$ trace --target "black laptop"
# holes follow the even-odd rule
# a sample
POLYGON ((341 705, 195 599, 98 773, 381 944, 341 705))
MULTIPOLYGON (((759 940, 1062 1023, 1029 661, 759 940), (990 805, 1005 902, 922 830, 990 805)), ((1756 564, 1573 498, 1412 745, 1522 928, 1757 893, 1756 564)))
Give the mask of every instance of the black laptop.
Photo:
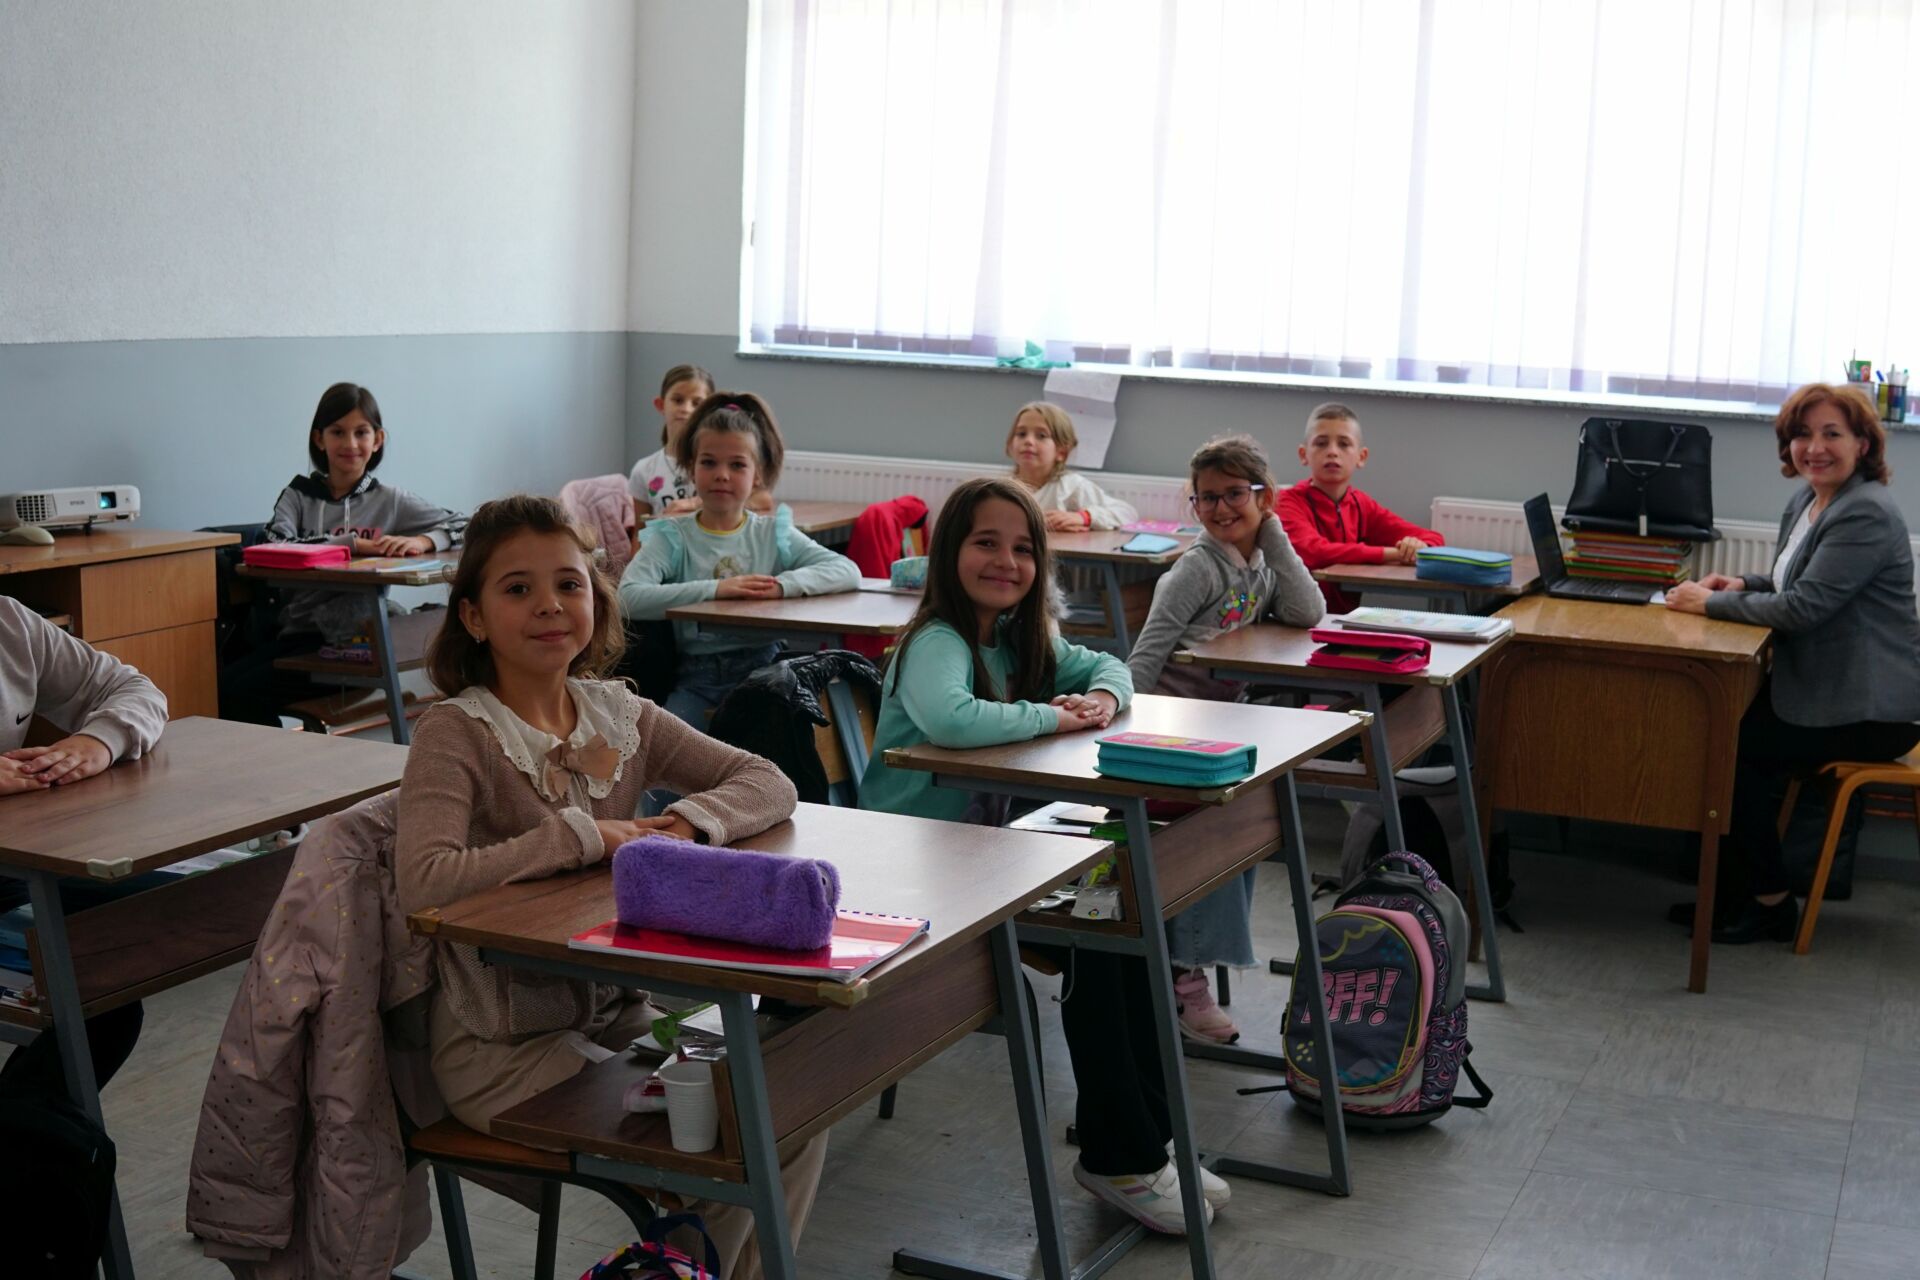
POLYGON ((1562 554, 1559 532, 1554 523, 1548 496, 1541 494, 1523 504, 1524 511, 1540 574, 1547 593, 1551 597, 1643 604, 1649 603, 1658 588, 1649 585, 1600 579, 1569 577, 1562 554))

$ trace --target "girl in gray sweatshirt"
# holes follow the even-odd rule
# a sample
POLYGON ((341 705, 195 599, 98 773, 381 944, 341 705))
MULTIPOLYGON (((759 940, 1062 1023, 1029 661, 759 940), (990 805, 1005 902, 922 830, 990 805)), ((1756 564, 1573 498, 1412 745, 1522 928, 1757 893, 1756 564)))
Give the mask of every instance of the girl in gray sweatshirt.
MULTIPOLYGON (((1316 625, 1324 614, 1323 594, 1289 542, 1273 510, 1275 486, 1264 450, 1249 436, 1233 436, 1211 441, 1190 458, 1191 503, 1203 528, 1202 536, 1157 583, 1149 616, 1131 650, 1128 664, 1135 690, 1233 702, 1245 691, 1241 682, 1214 680, 1198 667, 1168 664, 1171 653, 1265 619, 1301 628, 1316 625)), ((1250 869, 1171 921, 1167 927, 1183 1036, 1200 1042, 1233 1043, 1240 1032, 1211 995, 1207 974, 1214 965, 1249 967, 1255 963, 1250 913, 1256 873, 1250 869)))

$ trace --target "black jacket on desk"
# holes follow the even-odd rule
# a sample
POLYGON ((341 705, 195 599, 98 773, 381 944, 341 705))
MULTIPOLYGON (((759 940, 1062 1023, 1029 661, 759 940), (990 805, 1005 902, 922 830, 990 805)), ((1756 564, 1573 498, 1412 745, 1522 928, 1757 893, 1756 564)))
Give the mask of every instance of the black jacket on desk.
MULTIPOLYGON (((1867 721, 1920 722, 1920 617, 1916 616, 1913 555, 1907 525, 1888 487, 1856 473, 1820 515, 1776 584, 1769 575, 1746 575, 1746 590, 1713 592, 1705 604, 1708 617, 1771 627, 1775 633, 1771 694, 1774 710, 1788 724, 1821 727, 1867 721)), ((1777 555, 1815 497, 1809 485, 1790 498, 1782 518, 1777 555)))

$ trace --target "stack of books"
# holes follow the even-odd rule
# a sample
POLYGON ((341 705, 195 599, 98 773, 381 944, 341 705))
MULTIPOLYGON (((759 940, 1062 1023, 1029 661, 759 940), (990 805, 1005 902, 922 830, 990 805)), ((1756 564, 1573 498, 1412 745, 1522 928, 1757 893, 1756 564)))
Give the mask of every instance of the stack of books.
POLYGON ((1664 588, 1678 584, 1687 577, 1684 566, 1693 544, 1688 541, 1619 533, 1574 531, 1569 534, 1571 546, 1566 557, 1567 570, 1570 576, 1640 583, 1664 588))

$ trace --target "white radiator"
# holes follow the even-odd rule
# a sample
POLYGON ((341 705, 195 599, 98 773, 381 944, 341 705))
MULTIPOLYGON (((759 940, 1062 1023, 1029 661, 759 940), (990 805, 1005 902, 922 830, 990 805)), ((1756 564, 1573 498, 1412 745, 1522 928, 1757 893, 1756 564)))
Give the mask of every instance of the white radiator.
MULTIPOLYGON (((879 502, 911 493, 925 501, 936 516, 947 495, 963 481, 983 475, 1010 474, 1012 467, 790 450, 786 455, 778 491, 781 497, 799 500, 879 502)), ((1100 471, 1087 473, 1110 496, 1130 503, 1147 519, 1178 520, 1188 518, 1183 481, 1175 478, 1100 471)))
MULTIPOLYGON (((1531 554, 1531 547, 1521 503, 1446 497, 1434 498, 1430 511, 1431 527, 1455 545, 1518 554, 1531 554)), ((1777 552, 1778 523, 1721 519, 1715 523, 1723 536, 1719 542, 1699 545, 1687 563, 1687 574, 1694 578, 1713 573, 1733 575, 1770 573, 1777 552)), ((1915 559, 1920 562, 1920 537, 1912 542, 1915 559)), ((1554 507, 1556 523, 1563 513, 1563 507, 1554 507)))

